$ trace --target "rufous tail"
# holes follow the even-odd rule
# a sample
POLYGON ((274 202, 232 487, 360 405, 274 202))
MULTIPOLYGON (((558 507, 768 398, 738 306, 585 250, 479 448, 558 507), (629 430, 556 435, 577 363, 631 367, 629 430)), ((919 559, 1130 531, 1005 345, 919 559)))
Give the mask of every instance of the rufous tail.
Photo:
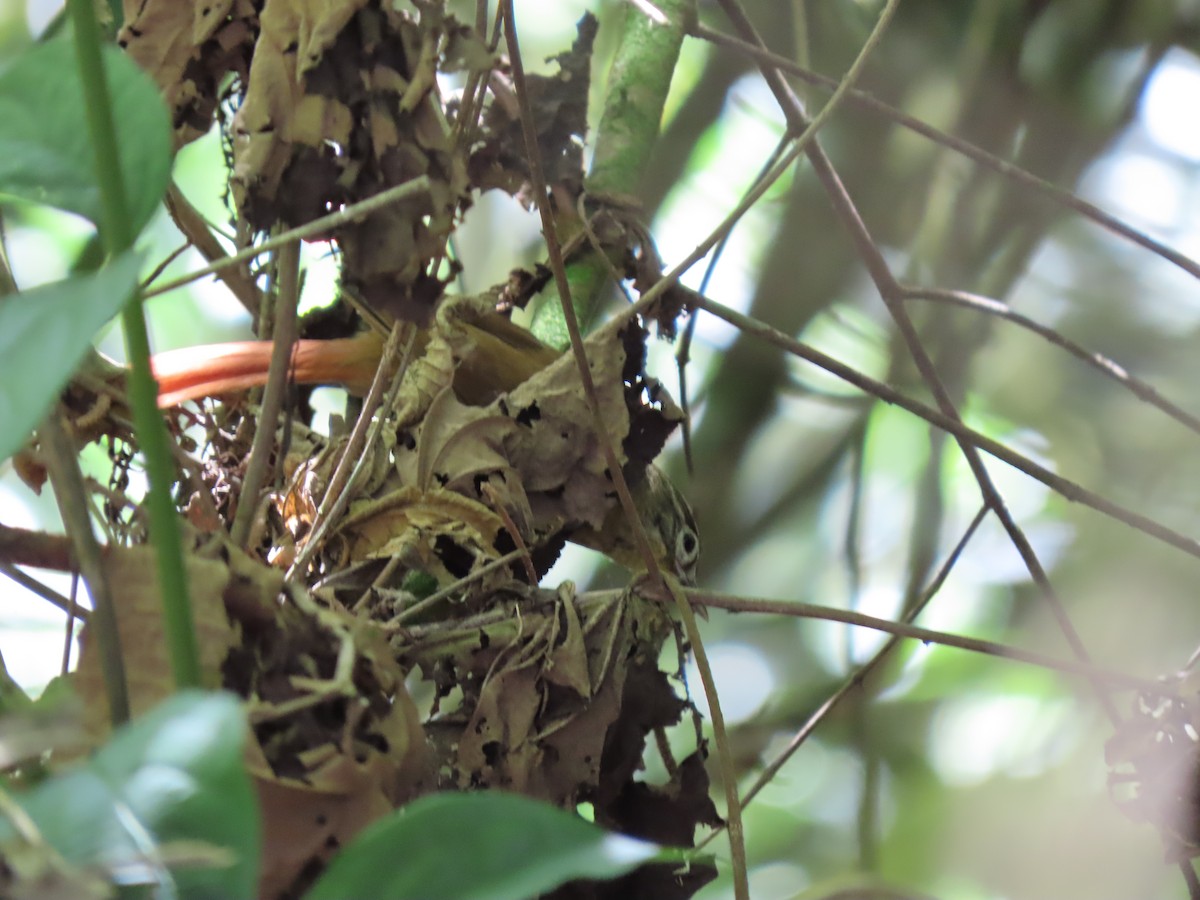
MULTIPOLYGON (((234 392, 264 385, 267 379, 273 343, 266 341, 243 341, 178 349, 155 354, 151 360, 152 371, 159 386, 159 408, 173 407, 187 401, 234 392)), ((375 334, 367 332, 354 337, 329 340, 299 340, 294 347, 289 377, 298 384, 338 384, 355 394, 366 394, 381 356, 382 342, 375 334)))

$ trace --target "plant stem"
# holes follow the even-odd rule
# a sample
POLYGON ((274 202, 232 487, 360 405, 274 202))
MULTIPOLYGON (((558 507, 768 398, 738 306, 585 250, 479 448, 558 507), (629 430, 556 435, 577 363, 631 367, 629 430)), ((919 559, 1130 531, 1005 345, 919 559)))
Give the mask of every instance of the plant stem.
POLYGON ((231 540, 235 545, 251 550, 248 543, 259 507, 259 496, 266 479, 276 440, 277 425, 287 387, 297 333, 297 309, 300 290, 300 242, 294 242, 279 250, 277 266, 279 289, 276 298, 272 355, 257 426, 243 482, 239 505, 230 532, 231 540))
MULTIPOLYGON (((663 110, 684 35, 695 19, 694 0, 663 0, 656 5, 669 18, 669 24, 660 24, 632 5, 625 9, 620 43, 610 68, 606 99, 596 137, 592 165, 584 187, 591 195, 636 196, 659 133, 663 110)), ((591 330, 600 298, 609 283, 610 262, 591 250, 567 267, 567 278, 571 288, 572 303, 584 334, 591 330)), ((570 342, 559 303, 546 302, 537 310, 530 330, 549 345, 564 349, 570 342)))
POLYGON ((124 660, 112 586, 103 566, 103 551, 94 534, 86 500, 87 494, 73 443, 60 419, 61 410, 52 409, 39 429, 39 433, 57 504, 71 542, 76 565, 86 581, 94 609, 91 621, 99 649, 103 681, 109 708, 109 719, 115 727, 130 719, 130 706, 124 660))
MULTIPOLYGON (((148 332, 139 297, 135 295, 126 304, 120 316, 131 370, 127 383, 136 436, 145 460, 149 485, 147 498, 150 538, 156 549, 165 629, 176 686, 180 688, 200 685, 199 656, 188 593, 177 513, 171 493, 173 467, 167 431, 157 408, 157 388, 150 369, 148 332)), ((94 154, 103 213, 101 237, 109 258, 131 249, 135 237, 127 203, 98 24, 90 0, 68 0, 68 11, 72 21, 77 63, 85 100, 87 126, 94 154)))

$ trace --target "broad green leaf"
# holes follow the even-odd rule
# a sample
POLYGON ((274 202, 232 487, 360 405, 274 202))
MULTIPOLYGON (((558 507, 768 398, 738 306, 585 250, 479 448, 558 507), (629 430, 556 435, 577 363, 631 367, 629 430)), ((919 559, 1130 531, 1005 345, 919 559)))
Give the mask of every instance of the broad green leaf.
MULTIPOLYGON (((0 193, 76 212, 97 224, 101 223, 101 207, 95 160, 86 123, 84 99, 71 41, 58 39, 27 50, 0 74, 0 193)), ((102 47, 118 142, 123 180, 134 231, 139 232, 153 214, 165 190, 171 166, 172 138, 170 118, 153 81, 114 46, 102 47)))
POLYGON ((57 282, 16 295, 0 298, 0 359, 5 360, 0 380, 0 420, 5 426, 0 436, 0 461, 19 450, 84 357, 97 330, 118 312, 134 291, 139 273, 140 253, 126 253, 98 272, 57 282))
MULTIPOLYGON (((243 763, 243 744, 246 725, 239 701, 233 695, 195 691, 180 693, 119 731, 86 765, 44 783, 29 793, 15 798, 34 821, 42 837, 75 866, 101 866, 126 884, 170 880, 181 898, 248 898, 256 895, 260 825, 255 796, 243 763), (195 865, 174 866, 181 851, 195 865)), ((7 852, 17 839, 8 822, 0 819, 0 850, 7 852)))
POLYGON ((485 793, 440 793, 417 801, 369 827, 333 861, 305 900, 339 900, 350 897, 370 897, 376 900, 427 900, 432 897, 460 900, 518 900, 533 897, 567 881, 580 878, 602 879, 616 877, 658 854, 655 845, 601 830, 572 814, 519 795, 489 792, 485 793))

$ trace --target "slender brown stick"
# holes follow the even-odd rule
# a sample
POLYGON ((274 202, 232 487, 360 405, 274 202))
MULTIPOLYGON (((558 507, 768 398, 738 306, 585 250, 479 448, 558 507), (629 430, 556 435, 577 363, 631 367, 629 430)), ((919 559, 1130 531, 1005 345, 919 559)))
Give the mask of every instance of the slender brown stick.
MULTIPOLYGON (((745 802, 749 803, 774 777, 781 768, 807 740, 826 717, 837 706, 894 652, 905 637, 893 632, 890 637, 870 659, 849 676, 837 690, 816 710, 793 736, 786 746, 759 774, 754 783, 744 794, 745 802)), ((903 624, 911 624, 939 591, 989 510, 982 506, 919 600, 903 617, 903 624)))
POLYGON ((206 276, 219 273, 227 268, 238 266, 272 250, 277 249, 297 240, 301 240, 330 231, 342 225, 365 218, 371 213, 387 206, 429 191, 430 183, 428 176, 420 176, 345 208, 284 232, 274 237, 231 256, 227 256, 212 263, 208 266, 144 292, 140 296, 143 300, 169 292, 206 276))
POLYGON ((757 320, 723 306, 701 295, 689 291, 690 303, 734 325, 744 332, 774 345, 825 370, 882 401, 901 408, 1017 469, 1055 491, 1068 500, 1079 503, 1159 540, 1196 558, 1200 558, 1200 543, 1143 515, 1136 513, 1041 466, 1002 443, 966 426, 960 421, 903 394, 886 384, 864 375, 857 370, 757 320))
POLYGON ((363 452, 379 434, 386 416, 382 414, 376 420, 375 413, 384 403, 385 392, 388 398, 386 406, 389 410, 411 358, 417 332, 416 326, 406 322, 397 322, 389 333, 376 373, 357 419, 332 475, 319 507, 306 543, 286 574, 289 581, 302 577, 310 561, 321 545, 327 533, 349 503, 352 495, 350 488, 371 455, 363 452))
POLYGON ((240 494, 240 499, 230 533, 233 544, 245 548, 259 507, 259 495, 264 485, 275 447, 277 425, 287 387, 297 335, 297 311, 299 296, 299 242, 293 242, 280 249, 277 260, 280 287, 276 297, 272 354, 255 433, 240 494))
POLYGON ((80 570, 87 584, 94 608, 93 619, 102 662, 101 667, 111 722, 115 726, 128 721, 130 713, 125 667, 112 590, 104 568, 101 548, 92 529, 84 483, 74 445, 59 418, 60 411, 56 406, 38 431, 56 500, 80 570))
POLYGON ((1072 674, 1103 685, 1110 690, 1125 689, 1160 692, 1164 689, 1160 681, 1111 671, 1091 663, 1068 658, 1059 658, 995 642, 942 632, 868 615, 858 612, 796 601, 725 595, 696 589, 685 589, 684 593, 692 603, 712 609, 722 609, 732 612, 788 616, 798 618, 814 618, 867 628, 903 637, 1031 664, 1066 674, 1072 674))
MULTIPOLYGON (((8 562, 0 562, 0 572, 11 580, 60 609, 69 616, 87 621, 88 611, 74 606, 69 598, 63 596, 32 576, 8 562)), ((64 567, 69 569, 69 561, 64 567)))
POLYGON ((1003 302, 965 291, 913 287, 904 289, 903 295, 905 300, 921 300, 954 305, 978 311, 1013 323, 1040 336, 1050 343, 1059 347, 1125 387, 1138 398, 1154 406, 1173 419, 1196 433, 1200 433, 1200 417, 1190 413, 1164 397, 1150 384, 1131 374, 1112 359, 1100 353, 1089 350, 1058 332, 1014 310, 1003 302))
MULTIPOLYGON (((218 263, 227 259, 228 255, 203 218, 178 187, 174 182, 168 189, 166 200, 167 209, 177 227, 208 263, 218 263)), ((261 303, 261 294, 254 279, 244 267, 227 265, 214 271, 254 319, 258 319, 261 303)))
POLYGON ((631 493, 622 473, 621 464, 601 411, 575 309, 572 303, 562 250, 553 215, 546 201, 548 195, 516 32, 514 13, 511 0, 505 0, 505 34, 517 98, 521 108, 521 121, 534 194, 537 198, 550 267, 554 275, 566 325, 585 397, 616 493, 629 525, 631 534, 648 572, 662 585, 662 575, 631 493))
POLYGON ((727 826, 731 851, 734 892, 738 900, 749 900, 745 845, 731 751, 725 731, 717 693, 693 614, 673 577, 669 582, 662 572, 651 548, 646 530, 623 475, 615 447, 604 421, 571 294, 555 221, 546 201, 548 194, 521 60, 512 0, 505 0, 505 33, 517 96, 521 109, 521 119, 534 192, 537 198, 551 268, 555 278, 567 330, 583 388, 609 472, 635 543, 653 582, 676 600, 691 642, 709 702, 714 738, 725 777, 727 826))

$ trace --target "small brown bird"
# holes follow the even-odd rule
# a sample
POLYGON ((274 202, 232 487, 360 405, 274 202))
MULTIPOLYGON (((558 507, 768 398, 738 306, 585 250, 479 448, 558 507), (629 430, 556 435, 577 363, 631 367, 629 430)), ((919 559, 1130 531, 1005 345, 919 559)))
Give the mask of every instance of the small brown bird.
MULTIPOLYGON (((160 388, 158 404, 164 409, 191 400, 258 387, 266 382, 273 345, 268 341, 241 341, 167 351, 151 357, 151 366, 160 388)), ((469 328, 477 350, 462 361, 455 375, 455 390, 465 402, 482 405, 513 388, 557 359, 561 354, 498 313, 462 327, 469 328)), ((634 497, 659 564, 686 584, 693 584, 701 544, 692 511, 675 485, 654 466, 647 466, 645 478, 633 488, 634 497)), ((369 389, 382 355, 383 340, 376 332, 368 331, 354 337, 326 340, 298 340, 293 353, 290 376, 298 384, 336 384, 361 397, 369 389)), ((580 543, 593 547, 634 572, 645 568, 627 531, 620 508, 614 508, 600 531, 584 530, 574 538, 580 543)), ((429 339, 428 330, 418 332, 418 351, 429 339)))

